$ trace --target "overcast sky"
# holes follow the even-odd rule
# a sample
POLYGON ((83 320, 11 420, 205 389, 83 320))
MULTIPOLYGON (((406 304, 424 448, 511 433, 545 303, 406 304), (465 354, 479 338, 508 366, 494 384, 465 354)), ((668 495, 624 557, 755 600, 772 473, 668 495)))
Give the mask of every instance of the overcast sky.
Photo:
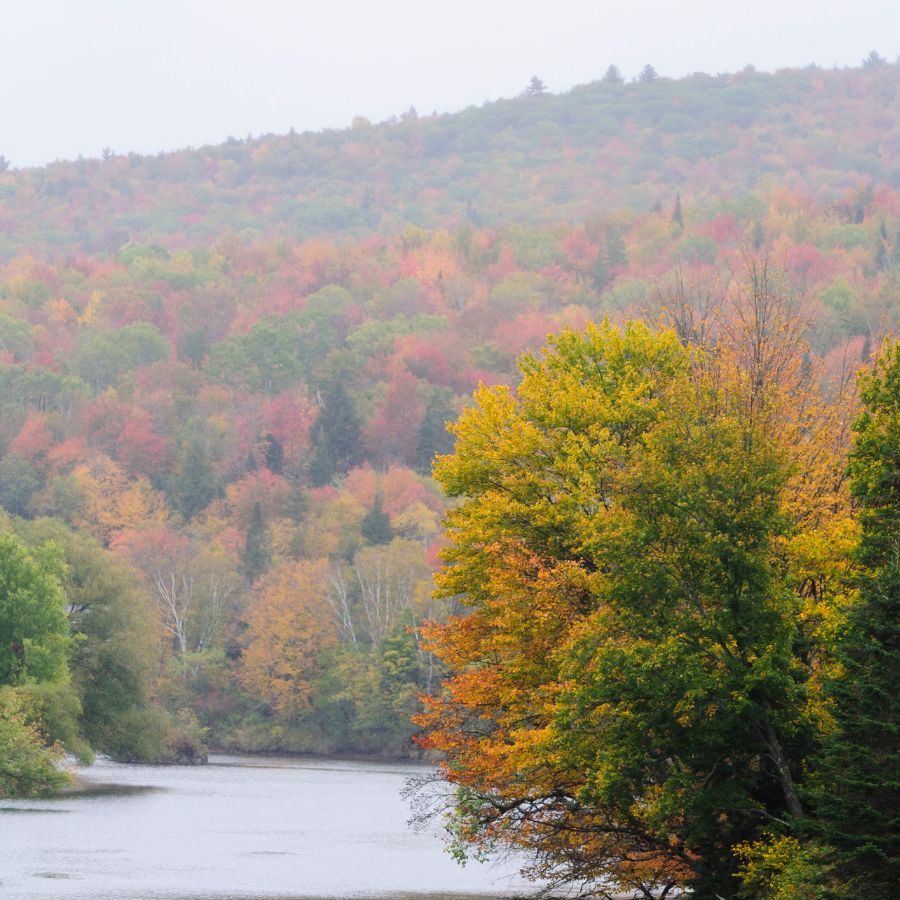
POLYGON ((824 67, 857 65, 873 48, 892 61, 900 54, 900 0, 576 0, 367 0, 0 0, 0 69, 4 99, 0 108, 0 152, 16 166, 38 165, 59 158, 100 155, 103 148, 146 153, 223 141, 228 136, 347 126, 355 114, 379 121, 414 106, 422 113, 450 111, 519 93, 535 73, 555 92, 596 79, 613 62, 630 78, 650 61, 663 76, 734 71, 751 63, 764 70, 815 63, 824 67))

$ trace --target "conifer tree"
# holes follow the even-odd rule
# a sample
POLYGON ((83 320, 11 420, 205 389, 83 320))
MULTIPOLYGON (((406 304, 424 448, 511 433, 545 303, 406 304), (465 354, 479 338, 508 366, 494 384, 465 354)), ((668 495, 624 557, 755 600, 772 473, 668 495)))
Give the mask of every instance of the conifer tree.
POLYGON ((677 193, 672 218, 673 223, 680 229, 683 229, 684 221, 680 193, 677 193))
POLYGON ((621 73, 617 66, 612 64, 607 68, 602 81, 607 84, 623 84, 623 79, 621 73))
POLYGON ((414 467, 417 472, 424 475, 430 475, 433 461, 436 455, 451 453, 453 448, 453 439, 446 427, 446 422, 453 418, 453 414, 446 402, 441 397, 435 396, 428 403, 418 432, 414 467))
POLYGON ((853 491, 860 505, 861 536, 857 555, 861 568, 859 601, 849 614, 848 633, 837 653, 842 673, 829 684, 838 727, 823 753, 814 800, 822 834, 831 848, 830 870, 837 896, 889 897, 900 881, 900 727, 897 720, 897 685, 900 680, 900 343, 886 350, 862 385, 864 411, 856 424, 857 439, 850 466, 853 491))
POLYGON ((194 438, 189 442, 184 454, 181 470, 174 483, 175 503, 185 520, 189 520, 204 509, 217 494, 216 480, 205 441, 200 438, 194 438))
POLYGON ((376 545, 389 543, 392 537, 392 530, 389 517, 383 510, 383 498, 380 492, 376 494, 373 507, 368 511, 361 524, 361 535, 369 544, 376 545))
POLYGON ((320 410, 311 431, 311 439, 315 449, 309 467, 310 482, 315 486, 325 485, 337 472, 343 472, 357 463, 360 455, 359 448, 361 429, 360 420, 341 382, 336 382, 323 393, 320 410))
POLYGON ((281 442, 269 432, 264 439, 264 451, 266 467, 275 474, 281 474, 283 470, 285 457, 284 448, 281 442))
POLYGON ((524 92, 524 96, 539 96, 546 93, 546 86, 540 78, 536 76, 532 76, 524 92))
POLYGON ((243 574, 252 585, 268 567, 271 561, 271 541, 270 534, 260 502, 256 501, 254 505, 249 525, 246 534, 242 562, 243 574))
POLYGON ((628 263, 627 251, 624 240, 618 228, 610 227, 607 232, 606 239, 606 259, 609 270, 624 266, 628 263))
POLYGON ((761 250, 765 243, 766 238, 765 234, 765 230, 761 222, 757 220, 754 224, 751 233, 751 242, 752 248, 756 251, 761 250))

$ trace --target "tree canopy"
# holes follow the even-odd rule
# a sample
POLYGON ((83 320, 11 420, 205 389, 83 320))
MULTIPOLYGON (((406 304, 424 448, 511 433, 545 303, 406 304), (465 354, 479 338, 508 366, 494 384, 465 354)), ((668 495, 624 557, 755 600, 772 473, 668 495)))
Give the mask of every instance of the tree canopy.
POLYGON ((470 612, 430 629, 431 647, 454 672, 441 695, 426 701, 424 745, 446 754, 445 775, 458 789, 452 825, 461 852, 513 845, 531 851, 535 876, 644 892, 688 885, 702 896, 732 895, 740 863, 735 849, 769 824, 805 816, 795 785, 815 734, 817 681, 809 663, 816 639, 804 624, 808 604, 790 552, 801 530, 814 543, 819 539, 799 500, 801 426, 795 415, 802 379, 795 346, 778 326, 770 284, 750 280, 742 310, 754 325, 724 332, 708 348, 685 347, 674 333, 633 322, 620 329, 607 323, 552 338, 543 356, 524 356, 519 390, 482 388, 456 427, 456 454, 440 458, 435 473, 449 494, 463 499, 448 515, 449 546, 438 584, 444 596, 461 596, 470 612), (792 383, 793 401, 784 403, 787 382, 792 383))

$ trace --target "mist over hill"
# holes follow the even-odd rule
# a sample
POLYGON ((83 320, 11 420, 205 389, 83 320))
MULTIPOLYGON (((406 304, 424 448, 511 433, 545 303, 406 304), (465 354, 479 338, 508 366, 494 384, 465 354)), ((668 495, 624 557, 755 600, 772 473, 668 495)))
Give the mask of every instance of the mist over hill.
POLYGON ((221 145, 150 156, 105 152, 103 160, 81 160, 0 174, 0 259, 21 253, 112 255, 128 242, 160 244, 170 249, 208 242, 228 232, 246 239, 395 234, 408 225, 431 229, 457 227, 463 223, 494 228, 512 224, 570 224, 620 207, 646 213, 658 202, 670 206, 677 192, 694 206, 787 187, 825 204, 872 183, 900 187, 900 124, 895 112, 900 99, 900 67, 873 56, 859 69, 827 70, 814 67, 767 74, 748 69, 729 75, 698 75, 676 80, 654 76, 624 84, 613 70, 603 79, 558 95, 538 91, 441 116, 418 115, 412 109, 398 119, 375 125, 359 117, 350 129, 231 139, 221 145))

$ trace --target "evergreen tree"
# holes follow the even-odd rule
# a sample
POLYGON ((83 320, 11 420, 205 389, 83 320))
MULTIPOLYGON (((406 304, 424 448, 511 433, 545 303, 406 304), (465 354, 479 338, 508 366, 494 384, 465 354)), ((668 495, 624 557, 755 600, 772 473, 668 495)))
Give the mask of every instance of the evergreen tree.
POLYGON ((676 199, 672 217, 672 221, 679 229, 683 229, 684 222, 682 206, 680 196, 680 191, 676 195, 676 199))
POLYGON ((655 80, 659 76, 656 70, 649 62, 641 71, 639 75, 639 80, 644 83, 649 83, 655 80))
POLYGON ((309 469, 310 482, 315 486, 325 485, 337 472, 344 472, 358 462, 360 457, 359 447, 361 430, 361 423, 350 399, 340 382, 336 382, 322 394, 320 411, 310 433, 314 449, 309 469))
POLYGON ((754 224, 751 233, 751 243, 754 250, 761 250, 765 243, 765 231, 761 222, 757 220, 754 224))
POLYGON ((217 494, 217 480, 210 460, 206 442, 201 438, 194 438, 189 441, 184 453, 181 469, 174 481, 175 504, 185 520, 189 520, 204 509, 217 494))
POLYGON ((621 73, 617 66, 612 63, 607 69, 602 80, 607 84, 623 84, 623 79, 621 73))
POLYGON ((414 467, 417 472, 424 475, 430 475, 433 461, 436 455, 452 453, 453 447, 453 438, 446 428, 446 422, 454 417, 451 409, 443 398, 436 396, 428 402, 418 433, 414 467))
POLYGON ((887 60, 874 50, 872 50, 868 56, 862 61, 862 68, 870 70, 885 68, 888 64, 887 60))
POLYGON ((264 439, 265 464, 268 469, 275 474, 281 474, 284 466, 284 449, 282 443, 269 432, 264 439))
POLYGON ((842 674, 829 684, 838 728, 823 752, 814 799, 823 837, 833 850, 828 861, 837 896, 889 897, 900 882, 900 751, 898 746, 897 685, 900 680, 900 399, 900 343, 888 349, 862 384, 863 412, 855 427, 857 438, 850 465, 853 491, 860 505, 861 533, 857 556, 862 570, 859 601, 849 615, 848 634, 837 651, 842 674))
POLYGON ((627 265, 627 253, 625 244, 620 232, 617 228, 610 227, 607 232, 606 243, 606 258, 609 270, 627 265))
POLYGON ((536 76, 532 76, 529 83, 524 92, 524 96, 539 96, 546 93, 546 86, 542 80, 536 76))
POLYGON ((251 584, 267 569, 271 561, 271 541, 270 532, 260 503, 257 501, 254 505, 249 525, 246 533, 244 549, 241 562, 243 574, 251 584))
POLYGON ((364 517, 361 524, 361 535, 371 545, 387 544, 390 542, 393 535, 389 517, 383 510, 383 498, 380 492, 376 494, 373 506, 364 517))
POLYGON ((884 220, 882 219, 879 230, 876 245, 875 262, 877 270, 886 272, 890 270, 891 266, 891 261, 889 249, 889 237, 884 220))
POLYGON ((606 257, 603 252, 599 252, 597 255, 591 268, 591 277, 594 288, 598 293, 602 292, 610 280, 609 273, 609 266, 606 257))

